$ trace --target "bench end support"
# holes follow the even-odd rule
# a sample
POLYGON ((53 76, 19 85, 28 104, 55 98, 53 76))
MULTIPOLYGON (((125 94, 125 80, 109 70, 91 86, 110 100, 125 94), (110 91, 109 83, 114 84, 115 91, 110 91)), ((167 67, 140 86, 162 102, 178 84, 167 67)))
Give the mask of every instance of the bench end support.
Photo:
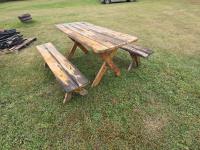
POLYGON ((66 93, 64 98, 63 103, 64 104, 70 100, 72 96, 72 93, 66 93))
POLYGON ((140 64, 140 57, 136 55, 134 55, 130 53, 130 57, 131 55, 132 60, 128 68, 128 70, 129 72, 132 68, 134 63, 135 64, 137 68, 140 64))

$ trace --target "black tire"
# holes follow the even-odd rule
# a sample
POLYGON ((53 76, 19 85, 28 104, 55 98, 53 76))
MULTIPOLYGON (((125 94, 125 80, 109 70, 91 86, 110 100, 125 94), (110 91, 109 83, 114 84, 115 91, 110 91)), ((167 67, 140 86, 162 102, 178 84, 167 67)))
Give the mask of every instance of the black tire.
POLYGON ((111 2, 111 0, 104 0, 104 4, 110 4, 111 2))

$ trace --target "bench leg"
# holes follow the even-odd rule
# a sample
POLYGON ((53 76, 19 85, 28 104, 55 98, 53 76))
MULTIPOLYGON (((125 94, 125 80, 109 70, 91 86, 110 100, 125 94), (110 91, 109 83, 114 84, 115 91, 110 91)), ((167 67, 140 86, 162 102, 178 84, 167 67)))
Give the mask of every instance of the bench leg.
POLYGON ((49 68, 49 67, 45 61, 44 66, 45 68, 49 68))
POLYGON ((132 60, 128 68, 128 72, 129 71, 132 69, 134 62, 133 60, 132 60))
POLYGON ((63 101, 63 105, 64 104, 70 100, 72 96, 72 93, 67 93, 66 92, 65 97, 63 101))
POLYGON ((140 57, 136 55, 133 56, 137 67, 140 65, 140 57))
POLYGON ((140 63, 140 57, 136 55, 130 53, 130 57, 131 55, 132 60, 128 68, 128 70, 129 72, 132 68, 134 63, 136 66, 137 67, 138 67, 140 63))

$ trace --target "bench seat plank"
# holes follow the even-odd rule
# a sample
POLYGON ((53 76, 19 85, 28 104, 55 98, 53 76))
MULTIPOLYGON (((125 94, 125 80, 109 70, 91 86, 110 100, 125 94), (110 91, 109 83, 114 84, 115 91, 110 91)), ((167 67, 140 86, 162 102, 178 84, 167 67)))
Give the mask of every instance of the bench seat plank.
POLYGON ((63 86, 66 92, 70 92, 78 88, 78 84, 77 86, 72 79, 63 71, 62 67, 55 59, 50 53, 44 46, 45 45, 39 45, 41 46, 37 46, 38 51, 39 51, 47 64, 52 71, 55 76, 57 79, 63 86))
POLYGON ((122 45, 121 49, 125 50, 132 54, 138 55, 145 58, 152 54, 154 52, 151 50, 146 48, 142 48, 142 47, 131 44, 123 46, 122 45))
POLYGON ((79 87, 83 87, 89 83, 88 79, 77 69, 79 68, 77 68, 68 60, 59 52, 56 49, 53 45, 54 44, 48 43, 47 43, 44 45, 47 50, 51 53, 54 58, 55 56, 55 58, 65 71, 70 77, 79 87))

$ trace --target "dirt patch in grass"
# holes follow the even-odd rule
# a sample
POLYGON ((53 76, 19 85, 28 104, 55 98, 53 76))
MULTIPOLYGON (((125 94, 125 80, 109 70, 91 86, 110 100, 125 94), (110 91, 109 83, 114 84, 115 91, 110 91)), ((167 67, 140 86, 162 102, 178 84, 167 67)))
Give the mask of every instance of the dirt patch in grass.
POLYGON ((120 128, 121 128, 118 124, 114 123, 116 124, 109 122, 111 121, 106 120, 108 121, 104 121, 101 127, 97 129, 98 135, 100 135, 100 137, 106 144, 106 142, 110 143, 111 142, 117 138, 119 138, 120 134, 120 128))
POLYGON ((200 1, 198 0, 187 0, 192 4, 196 4, 200 5, 200 1))
POLYGON ((169 119, 167 118, 169 117, 161 116, 163 117, 158 117, 152 118, 150 117, 145 119, 144 122, 144 126, 147 134, 148 134, 155 138, 160 137, 162 134, 162 132, 164 128, 167 124, 169 119))

